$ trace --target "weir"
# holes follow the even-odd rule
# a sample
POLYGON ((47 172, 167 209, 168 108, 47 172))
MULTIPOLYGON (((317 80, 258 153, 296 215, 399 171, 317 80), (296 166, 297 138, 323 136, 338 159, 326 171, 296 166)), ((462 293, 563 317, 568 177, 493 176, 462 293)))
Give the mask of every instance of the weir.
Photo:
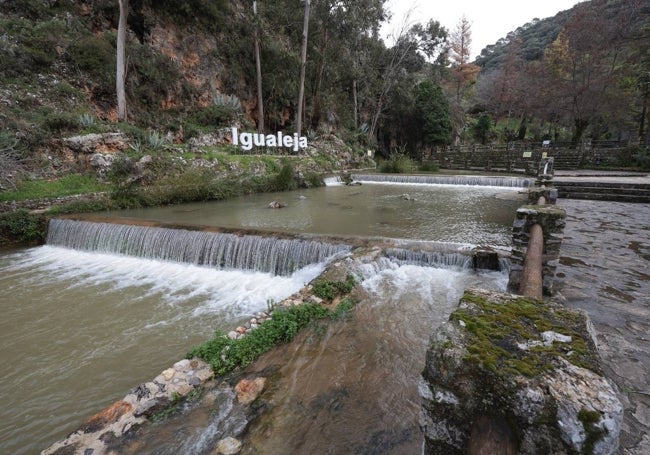
POLYGON ((455 185, 474 186, 486 186, 516 188, 525 188, 529 187, 534 183, 534 179, 515 177, 485 176, 449 176, 390 174, 352 174, 352 180, 362 182, 393 183, 416 184, 455 185))
POLYGON ((307 265, 321 262, 338 253, 349 251, 351 246, 299 239, 282 239, 252 235, 239 235, 224 233, 105 223, 99 223, 62 219, 54 219, 50 221, 47 241, 47 245, 64 247, 87 251, 119 254, 144 258, 179 262, 222 269, 252 270, 271 273, 275 275, 288 275, 307 265))

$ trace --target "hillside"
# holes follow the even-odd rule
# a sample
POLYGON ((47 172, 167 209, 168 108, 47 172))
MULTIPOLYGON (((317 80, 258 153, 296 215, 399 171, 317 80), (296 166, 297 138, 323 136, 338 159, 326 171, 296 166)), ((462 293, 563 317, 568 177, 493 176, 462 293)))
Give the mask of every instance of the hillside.
MULTIPOLYGON (((66 145, 69 137, 92 133, 117 133, 126 137, 120 148, 139 160, 148 154, 156 157, 170 151, 187 159, 199 153, 232 153, 224 127, 236 126, 252 131, 260 124, 266 133, 295 130, 298 105, 304 2, 297 0, 260 1, 255 15, 250 3, 239 0, 131 0, 127 24, 127 58, 126 91, 128 122, 117 122, 115 78, 119 9, 117 0, 0 0, 0 187, 0 191, 12 189, 22 181, 88 170, 88 157, 79 160, 66 145), (254 37, 259 36, 263 115, 259 119, 254 37)), ((373 148, 383 158, 405 155, 419 161, 432 149, 475 142, 508 142, 514 139, 540 140, 545 137, 576 141, 643 137, 647 131, 648 68, 648 4, 639 0, 591 0, 551 18, 524 25, 484 51, 473 66, 453 51, 455 35, 432 19, 426 24, 415 24, 389 49, 379 36, 379 27, 386 19, 385 0, 314 1, 310 12, 302 120, 309 141, 336 136, 336 145, 324 148, 358 156, 373 148), (578 86, 577 81, 589 75, 591 87, 578 86), (577 55, 590 56, 577 65, 577 55), (579 69, 568 77, 571 65, 579 69)))

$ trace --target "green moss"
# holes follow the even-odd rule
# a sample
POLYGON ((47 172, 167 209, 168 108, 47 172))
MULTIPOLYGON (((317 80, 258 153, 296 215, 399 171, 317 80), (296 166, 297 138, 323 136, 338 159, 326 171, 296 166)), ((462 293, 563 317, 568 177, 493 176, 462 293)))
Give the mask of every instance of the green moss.
POLYGON ((582 408, 578 414, 578 419, 582 424, 586 434, 586 438, 582 453, 585 455, 593 454, 595 444, 606 434, 606 430, 596 426, 602 417, 599 411, 592 411, 582 408))
POLYGON ((519 374, 531 377, 553 368, 555 360, 560 356, 575 365, 599 372, 599 366, 595 351, 591 348, 584 332, 584 324, 580 315, 564 310, 557 310, 543 302, 521 297, 502 303, 491 302, 478 295, 467 293, 462 297, 464 301, 476 305, 481 311, 472 308, 456 310, 449 319, 463 322, 472 339, 468 347, 468 359, 499 375, 519 374), (572 338, 570 343, 555 342, 549 346, 541 344, 540 332, 552 331, 572 338), (532 341, 540 344, 530 346, 526 349, 520 349, 520 345, 526 345, 532 341))

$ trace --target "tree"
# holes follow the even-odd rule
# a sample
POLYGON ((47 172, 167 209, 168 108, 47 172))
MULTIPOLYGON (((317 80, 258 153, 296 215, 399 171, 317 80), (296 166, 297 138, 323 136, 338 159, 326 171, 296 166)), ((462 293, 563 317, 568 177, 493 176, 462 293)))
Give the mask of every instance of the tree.
POLYGON ((420 131, 419 132, 422 143, 428 146, 443 145, 447 145, 451 142, 452 134, 452 124, 449 104, 440 86, 431 81, 424 81, 415 87, 416 95, 416 108, 419 118, 420 131))
POLYGON ((483 145, 487 144, 491 132, 492 126, 492 121, 488 115, 484 114, 479 117, 479 119, 474 126, 473 131, 475 139, 479 141, 483 145))
POLYGON ((582 139, 586 130, 595 120, 608 114, 613 109, 623 108, 620 102, 626 98, 617 88, 622 68, 622 55, 617 28, 622 25, 613 23, 598 10, 586 5, 578 9, 564 27, 553 43, 545 50, 542 76, 546 101, 552 103, 558 113, 569 120, 573 125, 572 142, 576 143, 582 139))
POLYGON ((304 96, 304 90, 306 65, 306 61, 308 40, 309 18, 310 4, 310 0, 304 0, 305 2, 303 33, 303 37, 301 53, 300 74, 299 92, 296 119, 296 133, 301 137, 304 96))
POLYGON ((460 104, 464 89, 475 81, 480 68, 470 62, 471 48, 471 25, 466 16, 463 15, 451 35, 450 43, 451 47, 451 58, 452 64, 451 73, 455 83, 456 101, 460 104))
POLYGON ((264 110, 263 103, 262 80, 262 75, 260 54, 259 35, 259 29, 257 9, 257 1, 253 0, 253 12, 255 20, 254 45, 255 58, 256 62, 257 97, 258 111, 258 133, 264 133, 264 110))
POLYGON ((127 121, 127 109, 125 88, 126 70, 125 48, 127 20, 128 14, 128 0, 118 0, 119 4, 119 17, 117 39, 117 60, 116 81, 117 103, 117 116, 119 121, 127 121))

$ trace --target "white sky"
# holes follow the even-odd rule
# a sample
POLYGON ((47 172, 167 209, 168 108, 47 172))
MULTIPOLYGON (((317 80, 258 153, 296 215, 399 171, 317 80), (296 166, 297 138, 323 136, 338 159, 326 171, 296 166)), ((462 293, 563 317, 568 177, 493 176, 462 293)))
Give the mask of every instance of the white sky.
MULTIPOLYGON (((471 50, 472 58, 476 57, 485 46, 495 43, 499 38, 504 37, 510 32, 536 18, 542 19, 553 16, 560 11, 569 9, 581 0, 425 0, 388 0, 387 7, 392 14, 391 23, 383 27, 382 36, 388 36, 399 32, 409 10, 413 11, 410 16, 409 23, 421 23, 426 24, 430 19, 437 20, 451 32, 455 29, 457 23, 464 13, 471 24, 472 38, 471 50)), ((389 37, 388 43, 392 42, 389 37)))

